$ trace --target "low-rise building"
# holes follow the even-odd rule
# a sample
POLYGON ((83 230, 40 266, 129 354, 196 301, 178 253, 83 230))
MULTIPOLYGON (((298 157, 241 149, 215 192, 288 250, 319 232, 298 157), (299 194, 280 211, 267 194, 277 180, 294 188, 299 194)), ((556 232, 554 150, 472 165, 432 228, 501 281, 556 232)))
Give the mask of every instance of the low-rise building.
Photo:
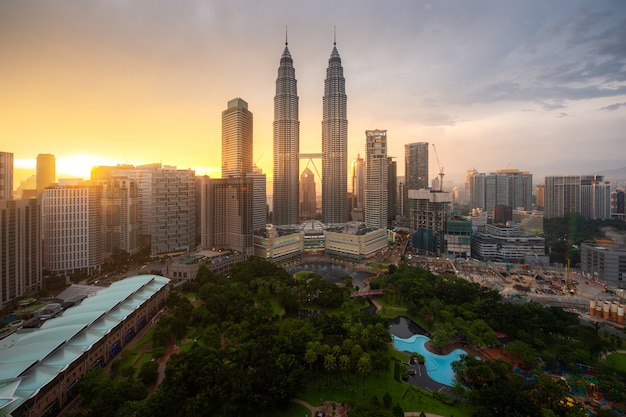
POLYGON ((166 304, 169 279, 154 275, 141 275, 115 282, 110 286, 83 300, 81 304, 65 310, 61 316, 47 320, 38 329, 14 333, 0 340, 0 416, 12 416, 29 417, 55 415, 78 394, 78 382, 85 373, 93 367, 105 365, 114 359, 166 304))
POLYGON ((456 218, 458 219, 452 219, 448 221, 445 234, 446 253, 458 257, 468 257, 471 253, 472 227, 472 222, 469 220, 464 220, 456 218))
POLYGON ((255 255, 274 262, 278 262, 304 253, 305 232, 300 228, 285 226, 280 226, 268 225, 267 227, 255 230, 254 235, 254 251, 255 255))
POLYGON ((351 258, 360 259, 371 257, 388 246, 386 230, 377 228, 368 228, 363 223, 353 222, 349 222, 345 226, 325 229, 325 252, 328 254, 351 258))
POLYGON ((545 251, 545 243, 544 238, 522 230, 511 224, 507 225, 501 225, 487 224, 485 227, 478 230, 472 235, 472 257, 482 260, 486 260, 500 262, 523 262, 525 255, 543 255, 545 251))
POLYGON ((195 280, 200 265, 206 265, 210 272, 217 274, 227 275, 232 267, 238 263, 245 261, 246 257, 239 252, 230 250, 204 250, 191 253, 184 254, 169 261, 161 272, 164 276, 171 279, 176 282, 195 280))
POLYGON ((602 282, 609 287, 624 288, 623 280, 626 278, 626 245, 611 243, 581 243, 581 270, 584 276, 602 282))

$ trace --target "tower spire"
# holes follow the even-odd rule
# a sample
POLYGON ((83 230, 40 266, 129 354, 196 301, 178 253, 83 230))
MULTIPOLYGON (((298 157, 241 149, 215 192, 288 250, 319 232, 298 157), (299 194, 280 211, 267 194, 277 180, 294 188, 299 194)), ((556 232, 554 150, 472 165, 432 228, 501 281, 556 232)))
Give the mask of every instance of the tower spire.
POLYGON ((288 45, 288 41, 287 24, 285 27, 285 44, 286 46, 288 45))
POLYGON ((334 41, 333 45, 336 46, 336 25, 334 25, 334 41))

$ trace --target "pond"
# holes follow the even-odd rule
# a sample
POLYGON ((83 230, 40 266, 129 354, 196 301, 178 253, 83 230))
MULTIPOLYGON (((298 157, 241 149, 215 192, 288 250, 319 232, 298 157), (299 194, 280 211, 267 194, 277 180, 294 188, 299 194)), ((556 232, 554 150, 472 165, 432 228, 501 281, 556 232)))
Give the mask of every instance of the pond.
POLYGON ((353 279, 353 285, 358 287, 358 289, 362 289, 367 285, 364 283, 364 279, 375 276, 371 273, 362 271, 356 271, 342 265, 325 262, 312 262, 299 265, 288 269, 289 274, 294 274, 301 271, 309 271, 320 275, 329 281, 335 283, 339 282, 339 278, 345 275, 350 275, 353 279))
POLYGON ((425 335, 429 334, 424 329, 412 320, 404 316, 397 316, 389 320, 389 325, 390 323, 389 331, 397 337, 406 339, 416 334, 425 335))

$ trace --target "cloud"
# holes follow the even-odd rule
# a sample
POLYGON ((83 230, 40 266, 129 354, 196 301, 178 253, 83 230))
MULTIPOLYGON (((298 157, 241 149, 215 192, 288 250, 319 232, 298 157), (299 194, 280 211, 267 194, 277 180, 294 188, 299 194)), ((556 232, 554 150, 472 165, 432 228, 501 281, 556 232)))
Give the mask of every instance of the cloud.
POLYGON ((616 103, 600 108, 600 110, 609 111, 613 111, 617 110, 622 107, 626 107, 626 102, 619 102, 621 103, 616 103))

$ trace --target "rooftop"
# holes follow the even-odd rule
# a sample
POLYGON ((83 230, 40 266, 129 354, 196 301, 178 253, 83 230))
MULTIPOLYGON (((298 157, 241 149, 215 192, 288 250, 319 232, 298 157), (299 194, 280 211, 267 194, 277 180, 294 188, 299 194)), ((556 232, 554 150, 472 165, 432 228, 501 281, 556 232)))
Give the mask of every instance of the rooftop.
POLYGON ((154 294, 169 283, 169 279, 155 275, 141 275, 118 281, 83 300, 81 304, 66 310, 61 316, 47 321, 38 329, 26 332, 18 332, 0 340, 0 416, 7 415, 24 401, 34 395, 111 330, 154 294))

